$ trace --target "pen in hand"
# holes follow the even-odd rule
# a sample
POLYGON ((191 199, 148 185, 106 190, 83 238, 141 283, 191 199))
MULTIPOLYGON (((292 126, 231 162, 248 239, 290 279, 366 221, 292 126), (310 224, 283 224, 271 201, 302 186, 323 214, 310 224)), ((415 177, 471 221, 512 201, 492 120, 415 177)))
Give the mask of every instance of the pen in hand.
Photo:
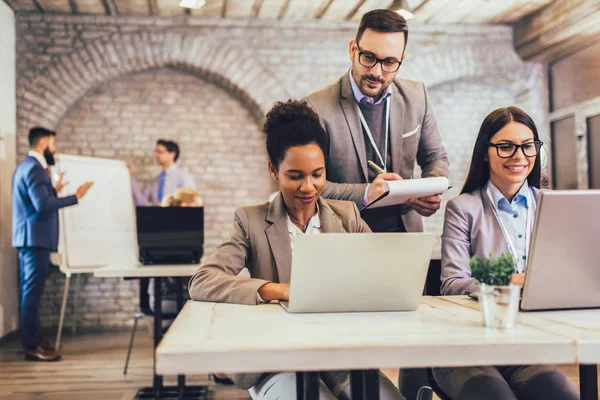
POLYGON ((382 174, 386 173, 385 170, 384 170, 375 163, 373 161, 369 160, 368 161, 368 165, 375 170, 378 174, 382 174))

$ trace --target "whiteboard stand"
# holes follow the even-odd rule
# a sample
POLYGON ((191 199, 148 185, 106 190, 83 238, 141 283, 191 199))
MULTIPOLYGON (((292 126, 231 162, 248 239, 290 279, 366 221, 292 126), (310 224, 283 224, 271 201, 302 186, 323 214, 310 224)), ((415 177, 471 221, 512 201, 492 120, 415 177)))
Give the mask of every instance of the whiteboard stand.
MULTIPOLYGON (((65 276, 65 280, 62 299, 55 345, 57 352, 60 348, 62 332, 66 310, 71 278, 73 274, 77 275, 76 282, 76 289, 74 297, 74 304, 72 320, 72 334, 74 335, 76 331, 77 314, 76 303, 80 288, 80 282, 81 274, 87 273, 88 274, 92 274, 98 267, 83 268, 71 269, 62 262, 58 262, 59 269, 65 276)), ((62 259, 65 257, 58 256, 62 259)))

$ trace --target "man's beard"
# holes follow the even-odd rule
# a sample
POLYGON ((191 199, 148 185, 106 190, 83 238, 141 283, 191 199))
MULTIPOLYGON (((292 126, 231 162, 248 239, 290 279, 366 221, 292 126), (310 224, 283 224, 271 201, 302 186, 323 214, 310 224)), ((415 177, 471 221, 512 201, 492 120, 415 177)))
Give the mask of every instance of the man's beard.
POLYGON ((54 154, 48 149, 50 148, 46 148, 43 154, 46 161, 49 166, 51 166, 55 165, 55 161, 54 154))

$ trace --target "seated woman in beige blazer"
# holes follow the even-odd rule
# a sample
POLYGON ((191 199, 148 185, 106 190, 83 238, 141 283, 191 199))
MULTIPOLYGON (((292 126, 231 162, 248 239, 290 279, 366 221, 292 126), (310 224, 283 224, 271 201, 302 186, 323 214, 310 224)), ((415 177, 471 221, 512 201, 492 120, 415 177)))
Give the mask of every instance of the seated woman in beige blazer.
MULTIPOLYGON (((276 103, 267 115, 264 129, 269 160, 268 171, 280 186, 280 193, 270 203, 239 208, 235 213, 233 231, 225 242, 218 246, 213 254, 207 258, 190 281, 190 295, 193 300, 211 301, 253 305, 275 300, 289 301, 289 285, 294 238, 299 235, 309 234, 353 232, 370 232, 369 226, 362 220, 355 203, 347 201, 325 200, 320 197, 326 181, 326 159, 328 140, 317 115, 305 102, 291 101, 276 103), (249 269, 250 277, 237 276, 244 267, 249 269)), ((240 388, 249 389, 253 399, 296 399, 296 379, 294 373, 269 373, 233 375, 233 379, 240 388)), ((350 399, 349 372, 321 372, 321 399, 350 399)), ((382 375, 380 381, 382 399, 403 399, 389 379, 382 375)))
MULTIPOLYGON (((442 295, 460 295, 478 290, 478 282, 473 278, 468 264, 470 257, 477 255, 482 257, 497 256, 505 252, 512 252, 516 261, 516 270, 512 277, 513 283, 523 285, 527 267, 527 245, 532 232, 541 175, 541 169, 539 153, 542 145, 534 122, 525 112, 514 106, 495 110, 486 117, 480 129, 475 145, 469 172, 461 194, 447 203, 442 239, 442 295)), ((579 395, 572 383, 553 366, 547 365, 524 366, 433 368, 434 376, 442 390, 454 400, 485 399, 489 400, 532 399, 578 399, 579 395)))

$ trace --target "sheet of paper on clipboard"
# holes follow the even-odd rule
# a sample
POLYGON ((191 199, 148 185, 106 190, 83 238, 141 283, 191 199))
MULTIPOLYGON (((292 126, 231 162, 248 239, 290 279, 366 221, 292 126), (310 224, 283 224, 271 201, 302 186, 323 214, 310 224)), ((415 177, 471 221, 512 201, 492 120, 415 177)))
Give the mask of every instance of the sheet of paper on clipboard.
POLYGON ((433 195, 441 194, 445 192, 450 188, 448 179, 445 177, 431 177, 427 178, 387 181, 384 182, 384 193, 376 199, 361 209, 362 210, 375 208, 394 205, 403 204, 410 199, 433 195))

